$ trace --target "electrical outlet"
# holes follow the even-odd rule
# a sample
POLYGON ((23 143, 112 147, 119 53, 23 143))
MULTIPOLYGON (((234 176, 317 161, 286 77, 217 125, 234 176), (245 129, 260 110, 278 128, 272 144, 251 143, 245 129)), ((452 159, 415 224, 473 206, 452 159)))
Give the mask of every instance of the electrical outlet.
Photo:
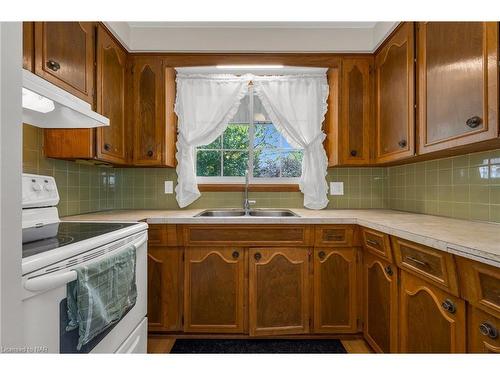
POLYGON ((344 195, 344 189, 343 182, 330 182, 330 195, 344 195))
POLYGON ((164 184, 164 193, 167 194, 173 194, 173 181, 165 181, 164 184))

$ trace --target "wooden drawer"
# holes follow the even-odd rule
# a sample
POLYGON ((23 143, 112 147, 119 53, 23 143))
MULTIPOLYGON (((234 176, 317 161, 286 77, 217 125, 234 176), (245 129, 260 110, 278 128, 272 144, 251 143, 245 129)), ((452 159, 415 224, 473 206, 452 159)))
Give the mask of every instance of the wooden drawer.
POLYGON ((468 353, 500 353, 500 319, 493 316, 473 306, 469 305, 468 312, 468 353))
POLYGON ((315 225, 315 246, 340 247, 348 247, 355 246, 354 241, 354 226, 346 225, 315 225))
POLYGON ((365 248, 366 249, 376 255, 383 258, 389 262, 393 262, 390 239, 389 235, 371 229, 365 228, 361 228, 362 239, 362 243, 365 248))
POLYGON ((150 224, 148 230, 148 244, 151 246, 175 246, 182 245, 182 236, 178 234, 178 226, 170 224, 150 224))
POLYGON ((313 242, 313 232, 311 226, 305 225, 248 225, 244 224, 240 225, 188 225, 184 226, 184 241, 187 246, 257 246, 261 245, 270 246, 310 246, 313 242))
POLYGON ((478 307, 482 308, 492 314, 500 318, 500 268, 495 267, 465 258, 456 256, 456 260, 460 276, 460 285, 463 298, 478 307))
POLYGON ((458 281, 455 263, 452 255, 435 249, 395 237, 391 237, 397 265, 402 269, 419 276, 440 287, 446 291, 457 296, 459 295, 458 288, 458 281))

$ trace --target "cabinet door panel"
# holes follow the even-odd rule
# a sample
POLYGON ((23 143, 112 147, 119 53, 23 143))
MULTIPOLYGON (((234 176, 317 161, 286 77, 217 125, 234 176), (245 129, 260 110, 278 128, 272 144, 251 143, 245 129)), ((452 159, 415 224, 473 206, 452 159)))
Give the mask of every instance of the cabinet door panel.
POLYGON ((404 23, 400 28, 385 44, 375 57, 376 79, 376 156, 378 162, 388 162, 408 157, 414 154, 414 39, 413 23, 404 23))
POLYGON ((400 323, 400 348, 402 353, 463 353, 465 349, 465 301, 442 291, 430 284, 403 271, 401 275, 402 281, 400 295, 401 306, 400 323))
POLYGON ((309 257, 308 250, 304 248, 254 248, 249 251, 249 292, 250 300, 249 304, 250 328, 250 335, 296 334, 309 332, 309 276, 308 272, 309 264, 309 257))
POLYGON ((398 291, 397 268, 393 265, 378 257, 365 253, 363 269, 363 275, 365 296, 364 307, 365 314, 364 319, 364 337, 377 352, 390 353, 397 353, 397 309, 398 291))
POLYGON ((160 247, 150 246, 148 252, 148 319, 149 331, 157 332, 182 331, 182 293, 183 289, 182 276, 182 248, 174 247, 160 247))
POLYGON ((227 248, 186 248, 185 271, 185 332, 209 332, 220 333, 227 332, 244 333, 244 312, 246 291, 244 285, 245 253, 243 249, 227 248))
POLYGON ((164 133, 165 135, 164 122, 164 106, 162 101, 164 88, 161 59, 157 57, 139 57, 134 59, 133 70, 133 97, 134 113, 133 117, 134 139, 134 165, 161 165, 162 161, 162 153, 165 146, 164 133))
POLYGON ((45 79, 93 105, 94 59, 94 23, 90 22, 35 22, 35 73, 45 79))
POLYGON ((469 305, 468 310, 468 352, 473 353, 500 353, 500 319, 477 308, 469 305))
POLYGON ((357 283, 357 248, 352 248, 336 249, 316 248, 314 252, 314 328, 315 332, 326 333, 357 332, 357 306, 358 302, 357 283))
POLYGON ((126 162, 125 132, 126 122, 126 107, 125 103, 126 75, 126 53, 102 26, 98 26, 97 43, 97 111, 110 119, 110 125, 107 127, 101 127, 97 129, 97 158, 117 164, 126 162))
POLYGON ((419 152, 424 153, 494 138, 498 135, 497 112, 497 70, 498 24, 485 22, 426 22, 418 24, 418 53, 420 109, 419 120, 419 152), (474 118, 478 122, 469 122, 474 118))
POLYGON ((370 98, 370 67, 372 60, 371 58, 347 59, 343 60, 343 68, 342 91, 341 99, 342 101, 342 117, 341 130, 342 146, 341 156, 343 164, 366 164, 370 163, 369 144, 371 119, 370 98))

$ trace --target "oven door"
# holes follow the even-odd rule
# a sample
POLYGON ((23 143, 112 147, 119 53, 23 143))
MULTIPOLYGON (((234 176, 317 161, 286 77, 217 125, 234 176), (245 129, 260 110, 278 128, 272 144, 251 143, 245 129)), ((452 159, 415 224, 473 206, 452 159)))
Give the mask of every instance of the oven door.
POLYGON ((24 330, 25 344, 30 351, 37 352, 62 353, 114 353, 139 325, 146 315, 147 309, 147 232, 144 231, 89 251, 72 258, 27 275, 23 276, 24 293, 23 304, 24 330), (119 321, 96 337, 79 351, 76 349, 78 338, 78 329, 66 333, 66 326, 68 321, 66 296, 68 283, 76 279, 76 272, 71 270, 71 265, 77 264, 82 265, 89 262, 93 262, 124 250, 133 243, 136 247, 136 273, 137 299, 135 304, 119 321))

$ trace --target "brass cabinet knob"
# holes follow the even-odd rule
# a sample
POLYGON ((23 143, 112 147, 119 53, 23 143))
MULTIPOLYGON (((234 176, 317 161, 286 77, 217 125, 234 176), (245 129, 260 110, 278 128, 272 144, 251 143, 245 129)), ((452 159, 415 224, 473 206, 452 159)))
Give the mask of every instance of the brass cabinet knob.
POLYGON ((442 302, 442 308, 446 311, 452 314, 454 314, 456 311, 456 307, 454 303, 450 299, 446 299, 446 300, 442 302))
POLYGON ((53 60, 48 60, 46 64, 49 69, 53 71, 58 71, 60 68, 60 64, 57 62, 53 60))
POLYGON ((357 156, 357 151, 355 150, 351 150, 350 153, 350 155, 354 157, 357 156))
POLYGON ((262 257, 261 253, 258 252, 254 254, 254 259, 257 261, 259 261, 262 257))
POLYGON ((153 157, 154 153, 152 150, 148 150, 147 152, 147 156, 149 157, 153 157))
POLYGON ((466 120, 466 124, 468 127, 473 129, 479 127, 482 121, 480 117, 478 116, 474 116, 466 120))
POLYGON ((111 145, 109 143, 105 143, 104 146, 104 150, 109 151, 111 150, 111 145))
POLYGON ((232 257, 235 259, 239 258, 239 252, 235 250, 234 252, 233 250, 232 257))
POLYGON ((391 266, 389 265, 387 265, 384 269, 385 273, 389 276, 392 276, 393 275, 393 271, 391 266))
POLYGON ((318 255, 320 259, 324 259, 326 255, 324 251, 320 251, 318 254, 318 255))
POLYGON ((401 139, 398 143, 398 145, 401 147, 399 148, 403 148, 407 146, 407 142, 404 138, 402 141, 401 139))

